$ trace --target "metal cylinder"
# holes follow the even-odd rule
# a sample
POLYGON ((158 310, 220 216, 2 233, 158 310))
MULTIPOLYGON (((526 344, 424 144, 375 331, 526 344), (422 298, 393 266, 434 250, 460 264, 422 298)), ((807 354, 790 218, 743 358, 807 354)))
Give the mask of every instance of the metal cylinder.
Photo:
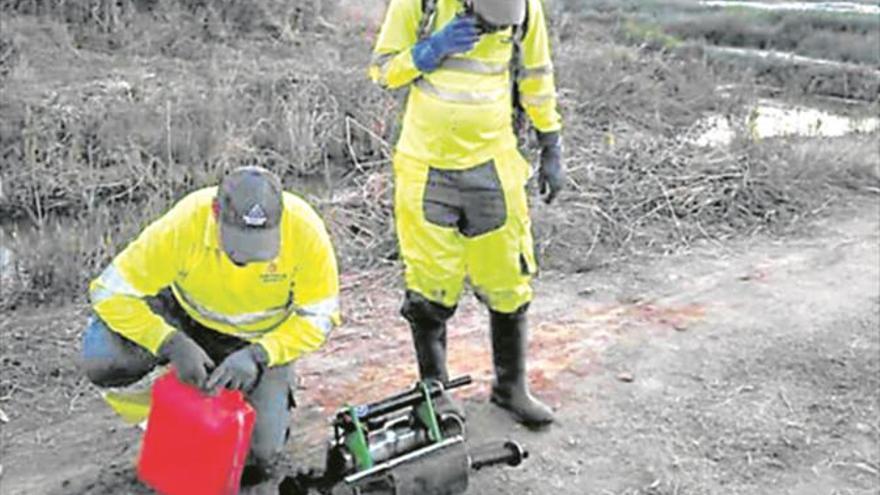
POLYGON ((469 460, 464 442, 461 437, 455 437, 433 444, 378 465, 367 471, 348 477, 342 485, 347 490, 338 493, 380 494, 458 495, 465 492, 468 486, 469 460))
MULTIPOLYGON (((426 429, 419 427, 414 427, 409 416, 404 416, 388 421, 382 429, 369 433, 367 440, 372 460, 377 464, 410 452, 430 444, 430 440, 426 429)), ((328 453, 330 459, 328 464, 333 472, 348 474, 356 471, 355 461, 345 447, 335 445, 328 453)), ((455 415, 451 414, 441 419, 441 429, 445 438, 463 435, 464 431, 464 421, 455 415)))
POLYGON ((370 434, 368 439, 369 449, 374 462, 378 463, 383 462, 395 456, 409 452, 429 443, 428 435, 426 430, 421 428, 413 428, 408 424, 399 424, 397 425, 392 425, 381 430, 370 434))

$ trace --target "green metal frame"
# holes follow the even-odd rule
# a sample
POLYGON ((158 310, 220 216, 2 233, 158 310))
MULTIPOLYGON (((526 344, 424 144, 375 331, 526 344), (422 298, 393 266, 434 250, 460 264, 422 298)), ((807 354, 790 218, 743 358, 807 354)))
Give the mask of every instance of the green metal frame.
MULTIPOLYGON (((344 444, 354 458, 358 471, 362 471, 374 467, 375 463, 372 457, 367 439, 369 435, 360 419, 355 406, 346 406, 346 410, 351 423, 344 433, 344 444)), ((425 382, 418 382, 417 387, 423 399, 422 403, 417 406, 415 411, 417 420, 426 428, 431 443, 438 443, 444 440, 441 428, 439 424, 429 384, 425 382)))
POLYGON ((351 418, 353 425, 353 429, 345 434, 345 445, 354 457, 358 469, 361 470, 372 468, 374 464, 367 441, 365 430, 359 419, 354 406, 348 406, 348 413, 351 418))
POLYGON ((419 389, 423 397, 424 401, 417 407, 416 412, 419 419, 427 429, 429 439, 433 442, 439 442, 443 440, 443 436, 438 422, 433 402, 428 384, 424 382, 419 382, 419 389))

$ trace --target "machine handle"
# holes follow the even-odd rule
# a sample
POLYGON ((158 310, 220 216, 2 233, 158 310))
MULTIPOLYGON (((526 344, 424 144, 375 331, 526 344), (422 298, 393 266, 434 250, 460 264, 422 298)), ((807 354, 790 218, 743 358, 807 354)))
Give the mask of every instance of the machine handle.
POLYGON ((502 443, 498 442, 483 445, 474 449, 469 453, 471 470, 477 471, 483 468, 500 464, 505 464, 512 467, 517 466, 522 463, 524 459, 528 458, 528 452, 518 443, 514 441, 506 441, 502 443))
POLYGON ((471 375, 464 375, 453 379, 449 381, 444 384, 444 390, 449 390, 469 385, 473 382, 471 375))
MULTIPOLYGON (((365 421, 388 414, 392 412, 417 405, 422 401, 423 397, 418 387, 413 390, 407 391, 380 401, 360 406, 354 408, 359 420, 365 421)), ((464 375, 456 378, 445 383, 439 388, 436 383, 429 384, 430 394, 432 398, 439 396, 443 391, 458 388, 472 384, 472 378, 468 375, 464 375)), ((347 411, 341 411, 340 415, 347 414, 347 411)))

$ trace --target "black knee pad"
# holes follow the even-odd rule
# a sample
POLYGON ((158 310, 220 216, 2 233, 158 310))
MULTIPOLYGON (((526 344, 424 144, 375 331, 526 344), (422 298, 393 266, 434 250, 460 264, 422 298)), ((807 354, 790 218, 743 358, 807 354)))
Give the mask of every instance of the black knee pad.
POLYGON ((117 386, 121 386, 118 382, 120 381, 118 376, 111 372, 106 366, 102 366, 89 361, 85 361, 81 364, 81 368, 84 374, 92 384, 100 388, 112 387, 117 386))
POLYGON ((244 467, 240 482, 241 487, 246 487, 255 485, 271 479, 276 475, 276 468, 269 463, 261 461, 254 463, 248 464, 244 467))
POLYGON ((444 323, 454 314, 457 306, 447 307, 429 300, 420 294, 407 290, 404 301, 400 311, 401 315, 413 325, 436 325, 444 323))
POLYGON ((285 457, 283 447, 279 449, 254 449, 252 443, 245 467, 241 482, 243 486, 257 484, 270 479, 277 475, 285 457))
POLYGON ((104 365, 92 362, 86 362, 81 365, 82 370, 89 381, 98 388, 124 387, 135 383, 141 380, 150 370, 143 371, 137 370, 129 370, 114 368, 104 365))

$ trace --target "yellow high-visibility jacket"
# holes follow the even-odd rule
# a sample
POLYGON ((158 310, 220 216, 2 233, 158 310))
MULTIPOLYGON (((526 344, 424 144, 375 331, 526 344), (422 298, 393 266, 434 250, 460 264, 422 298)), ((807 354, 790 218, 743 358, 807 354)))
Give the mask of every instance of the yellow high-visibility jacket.
MULTIPOLYGON (((375 46, 369 74, 375 82, 388 89, 411 86, 397 151, 427 162, 438 168, 460 169, 486 162, 500 150, 517 146, 512 127, 511 78, 509 67, 513 54, 512 28, 484 35, 471 52, 448 57, 436 71, 422 74, 415 65, 412 56, 412 48, 417 43, 422 16, 422 0, 391 0, 375 46)), ((528 20, 522 46, 520 76, 516 82, 521 96, 521 102, 535 128, 542 132, 558 131, 561 127, 561 120, 557 110, 555 87, 547 28, 541 0, 528 0, 528 20)), ((433 31, 441 30, 463 8, 461 0, 437 0, 433 31)))
POLYGON ((186 312, 199 323, 214 330, 261 344, 267 352, 270 366, 287 363, 320 347, 334 326, 340 323, 337 266, 334 251, 324 225, 317 213, 300 198, 290 193, 284 192, 279 255, 271 262, 249 263, 241 268, 232 263, 219 244, 219 228, 212 209, 216 186, 191 193, 143 231, 138 238, 125 248, 90 286, 90 299, 95 312, 110 328, 154 353, 174 329, 161 317, 153 312, 145 299, 169 287, 186 312))

